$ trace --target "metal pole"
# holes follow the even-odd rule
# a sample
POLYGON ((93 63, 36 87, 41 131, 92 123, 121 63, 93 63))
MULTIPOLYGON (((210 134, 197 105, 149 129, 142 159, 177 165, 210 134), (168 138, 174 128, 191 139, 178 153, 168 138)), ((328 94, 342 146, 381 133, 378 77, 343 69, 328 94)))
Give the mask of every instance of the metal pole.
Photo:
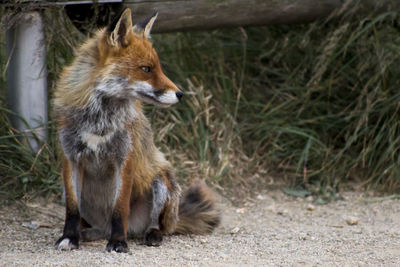
POLYGON ((10 119, 13 126, 22 132, 26 137, 31 148, 35 151, 39 150, 40 144, 34 137, 35 134, 40 141, 46 141, 47 137, 48 105, 47 107, 47 79, 45 39, 42 19, 39 12, 34 11, 22 14, 17 24, 7 31, 6 38, 7 56, 10 60, 7 71, 8 89, 7 99, 10 109, 18 115, 11 115, 10 119))

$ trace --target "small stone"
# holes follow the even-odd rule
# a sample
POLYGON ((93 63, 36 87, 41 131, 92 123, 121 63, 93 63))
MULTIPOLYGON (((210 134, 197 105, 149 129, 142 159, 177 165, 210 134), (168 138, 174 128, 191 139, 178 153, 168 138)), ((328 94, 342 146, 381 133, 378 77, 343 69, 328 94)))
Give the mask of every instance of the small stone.
POLYGON ((266 209, 267 211, 275 213, 276 211, 276 209, 275 204, 273 204, 269 205, 266 209))
POLYGON ((308 204, 307 206, 307 210, 310 211, 314 211, 315 210, 315 206, 312 204, 308 204))
POLYGON ((226 259, 229 257, 225 254, 220 254, 220 257, 225 260, 226 259))
POLYGON ((278 210, 277 213, 278 215, 282 215, 283 216, 287 214, 288 214, 288 210, 286 209, 282 209, 284 210, 278 210))
POLYGON ((200 243, 205 244, 208 242, 204 239, 202 239, 201 238, 200 243))
POLYGON ((240 228, 238 227, 236 227, 232 229, 230 233, 233 234, 235 234, 239 232, 240 228))
POLYGON ((346 219, 346 223, 349 225, 358 225, 359 219, 355 217, 349 217, 347 218, 346 219))
POLYGON ((25 203, 26 205, 27 206, 31 208, 37 208, 41 206, 37 203, 25 203))
POLYGON ((23 221, 22 226, 33 229, 37 229, 41 226, 35 224, 31 222, 24 222, 23 221))
POLYGON ((300 233, 299 235, 299 239, 302 240, 306 240, 307 238, 307 234, 305 233, 300 233))
POLYGON ((40 227, 50 228, 54 226, 55 225, 46 222, 36 221, 32 221, 31 224, 36 225, 40 227))
POLYGON ((236 213, 244 214, 243 213, 245 212, 245 208, 238 208, 237 210, 236 208, 236 213))
POLYGON ((260 200, 264 200, 265 198, 265 197, 261 195, 257 195, 257 199, 260 200))

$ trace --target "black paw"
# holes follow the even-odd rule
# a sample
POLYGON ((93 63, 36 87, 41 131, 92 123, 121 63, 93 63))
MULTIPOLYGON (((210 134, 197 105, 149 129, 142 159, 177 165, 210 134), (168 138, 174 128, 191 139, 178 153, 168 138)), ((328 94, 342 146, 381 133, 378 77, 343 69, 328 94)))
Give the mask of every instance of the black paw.
POLYGON ((58 250, 64 251, 68 251, 79 248, 79 238, 77 237, 73 237, 63 236, 59 239, 58 239, 55 245, 55 249, 58 250))
POLYGON ((127 243, 124 241, 113 240, 109 240, 108 245, 107 243, 106 249, 108 252, 115 251, 121 253, 125 253, 129 252, 129 249, 127 243))
POLYGON ((159 246, 162 244, 163 236, 161 231, 157 229, 151 229, 145 233, 144 241, 147 246, 159 246))

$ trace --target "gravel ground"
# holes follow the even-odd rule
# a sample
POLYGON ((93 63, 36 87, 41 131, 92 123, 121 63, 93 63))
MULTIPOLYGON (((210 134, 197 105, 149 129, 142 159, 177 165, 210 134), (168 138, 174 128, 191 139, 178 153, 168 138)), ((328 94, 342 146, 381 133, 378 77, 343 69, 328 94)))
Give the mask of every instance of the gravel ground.
POLYGON ((343 193, 344 200, 320 206, 312 204, 311 200, 293 198, 285 195, 279 191, 271 191, 259 195, 254 199, 249 199, 242 207, 234 207, 226 201, 221 205, 224 216, 222 226, 218 228, 214 234, 207 236, 172 236, 165 238, 163 245, 159 248, 142 246, 140 241, 129 240, 130 250, 129 254, 105 253, 106 241, 86 243, 82 243, 79 250, 68 252, 60 252, 53 249, 54 242, 61 234, 63 223, 63 207, 53 203, 33 202, 2 207, 0 211, 0 266, 160 266, 228 266, 237 265, 262 266, 400 266, 400 200, 385 200, 374 198, 364 198, 358 193, 343 193))

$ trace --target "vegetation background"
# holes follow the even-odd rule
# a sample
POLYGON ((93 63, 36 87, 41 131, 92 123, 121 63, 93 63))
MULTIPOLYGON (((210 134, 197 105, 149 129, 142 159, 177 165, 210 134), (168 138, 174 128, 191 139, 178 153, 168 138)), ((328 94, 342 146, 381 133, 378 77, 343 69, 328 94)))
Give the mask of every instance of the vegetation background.
MULTIPOLYGON (((184 101, 168 109, 148 107, 147 112, 154 130, 156 142, 176 168, 178 177, 184 184, 195 178, 203 178, 221 193, 237 199, 270 185, 287 186, 286 193, 301 195, 318 194, 322 201, 330 199, 351 182, 353 188, 371 188, 392 193, 400 191, 400 67, 400 34, 399 15, 394 12, 360 17, 350 12, 311 24, 240 28, 210 31, 153 35, 154 45, 158 52, 166 74, 185 91, 184 101)), ((60 164, 54 119, 49 122, 49 141, 35 154, 17 137, 23 135, 9 124, 6 100, 6 65, 4 29, 9 26, 3 21, 0 38, 0 64, 1 68, 0 87, 0 194, 9 199, 61 193, 60 164)), ((75 28, 60 7, 43 10, 47 43, 47 60, 50 102, 60 70, 72 60, 75 48, 88 37, 75 28)), ((8 11, 0 10, 2 17, 8 11)))

